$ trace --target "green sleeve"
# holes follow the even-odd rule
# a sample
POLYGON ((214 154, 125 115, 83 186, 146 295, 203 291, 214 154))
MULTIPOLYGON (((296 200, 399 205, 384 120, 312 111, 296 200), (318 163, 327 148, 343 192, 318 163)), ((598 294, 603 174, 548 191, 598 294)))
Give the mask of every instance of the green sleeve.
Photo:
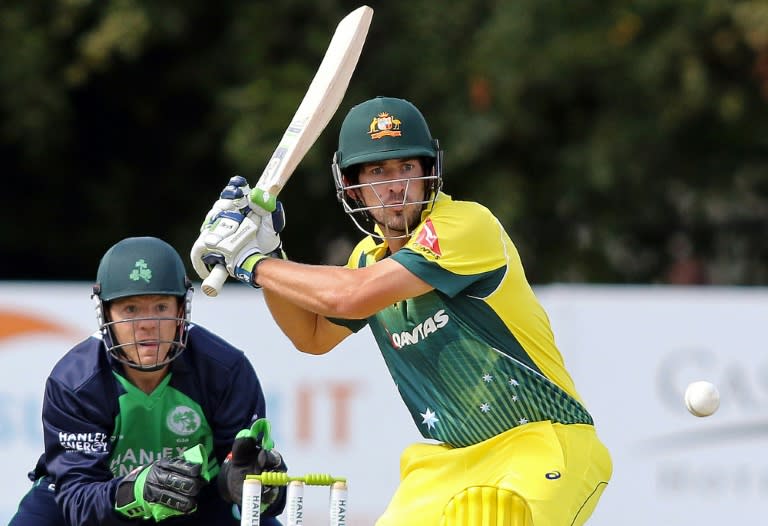
POLYGON ((346 327, 355 333, 359 331, 367 325, 368 323, 367 319, 349 319, 335 318, 327 317, 327 319, 334 324, 346 327))

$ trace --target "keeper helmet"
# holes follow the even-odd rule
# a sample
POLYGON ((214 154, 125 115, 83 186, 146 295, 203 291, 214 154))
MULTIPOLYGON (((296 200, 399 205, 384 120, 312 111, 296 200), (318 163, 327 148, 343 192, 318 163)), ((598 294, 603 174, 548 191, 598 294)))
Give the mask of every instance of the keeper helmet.
POLYGON ((420 111, 410 102, 404 99, 379 96, 354 106, 348 113, 341 126, 339 137, 339 146, 333 157, 332 169, 337 197, 346 212, 360 230, 369 235, 380 238, 385 237, 375 232, 373 218, 368 212, 373 208, 356 199, 352 190, 359 188, 358 179, 360 164, 395 159, 405 159, 416 158, 420 160, 425 174, 421 179, 425 180, 426 191, 423 200, 410 204, 420 204, 424 207, 432 206, 442 186, 442 152, 437 139, 433 139, 425 119, 420 111), (366 226, 361 225, 358 219, 362 219, 366 226))
POLYGON ((191 312, 192 285, 186 274, 182 259, 176 250, 163 240, 153 237, 130 237, 120 241, 107 250, 100 262, 92 296, 95 303, 98 325, 108 352, 115 359, 132 368, 144 371, 152 371, 160 369, 175 359, 186 348, 191 312), (177 316, 149 318, 156 321, 173 320, 178 326, 173 340, 158 343, 170 343, 170 348, 165 357, 150 364, 137 363, 128 358, 123 349, 127 344, 119 345, 111 329, 118 323, 131 323, 141 318, 114 322, 109 319, 109 303, 118 299, 143 295, 169 295, 179 298, 179 308, 177 316))

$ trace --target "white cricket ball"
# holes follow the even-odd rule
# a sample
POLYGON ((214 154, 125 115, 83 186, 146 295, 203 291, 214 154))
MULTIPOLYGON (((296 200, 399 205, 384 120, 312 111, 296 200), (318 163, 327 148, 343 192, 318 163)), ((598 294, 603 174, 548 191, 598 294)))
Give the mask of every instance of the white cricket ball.
POLYGON ((712 383, 705 381, 697 381, 689 384, 685 392, 685 403, 687 408, 690 413, 698 417, 704 417, 712 415, 719 408, 720 402, 720 396, 718 390, 712 383))

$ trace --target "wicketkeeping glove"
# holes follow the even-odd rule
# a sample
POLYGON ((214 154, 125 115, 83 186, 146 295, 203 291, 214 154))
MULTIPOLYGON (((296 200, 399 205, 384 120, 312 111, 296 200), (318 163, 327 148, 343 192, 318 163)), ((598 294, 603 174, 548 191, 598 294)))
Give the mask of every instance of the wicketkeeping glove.
MULTIPOLYGON (((287 468, 281 456, 274 448, 274 444, 270 435, 270 426, 268 420, 260 419, 254 422, 250 429, 243 429, 237 434, 233 444, 232 450, 223 463, 218 478, 218 485, 221 496, 229 502, 233 502, 240 506, 242 505, 242 491, 245 478, 247 474, 259 474, 265 471, 278 471, 285 472, 287 468)), ((262 513, 278 500, 284 489, 276 486, 263 486, 262 490, 261 509, 262 513)))
POLYGON ((194 512, 197 507, 197 495, 210 479, 207 466, 207 454, 202 444, 183 453, 182 457, 157 460, 151 464, 136 468, 119 483, 116 494, 115 510, 130 518, 152 519, 160 521, 170 517, 194 512))

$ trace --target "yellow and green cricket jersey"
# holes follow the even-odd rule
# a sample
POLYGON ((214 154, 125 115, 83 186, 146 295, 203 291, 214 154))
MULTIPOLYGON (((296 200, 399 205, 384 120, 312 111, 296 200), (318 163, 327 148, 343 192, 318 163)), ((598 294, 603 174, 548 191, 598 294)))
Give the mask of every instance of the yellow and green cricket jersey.
MULTIPOLYGON (((486 208, 474 202, 455 201, 441 192, 431 212, 426 214, 406 245, 390 257, 435 288, 431 292, 393 305, 360 322, 334 320, 359 331, 367 322, 371 329, 401 396, 423 436, 456 446, 465 446, 478 443, 514 427, 537 421, 592 424, 592 418, 583 405, 556 345, 547 315, 528 284, 517 250, 497 218, 486 208)), ((357 245, 348 262, 350 268, 370 266, 388 255, 386 242, 377 243, 370 235, 357 245)))

